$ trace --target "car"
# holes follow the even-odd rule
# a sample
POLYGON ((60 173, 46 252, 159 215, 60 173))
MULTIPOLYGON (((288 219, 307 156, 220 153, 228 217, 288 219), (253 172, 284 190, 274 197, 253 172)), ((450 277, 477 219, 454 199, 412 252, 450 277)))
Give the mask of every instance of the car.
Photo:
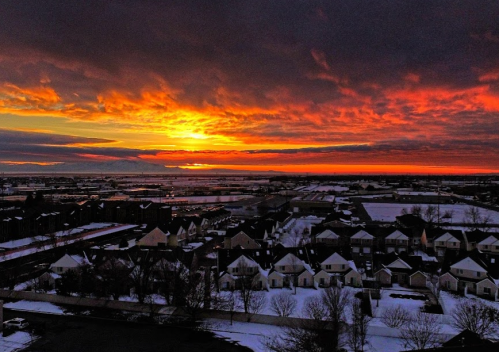
POLYGON ((14 318, 10 320, 8 320, 3 323, 5 328, 18 329, 23 329, 28 327, 29 325, 28 321, 22 318, 14 318))

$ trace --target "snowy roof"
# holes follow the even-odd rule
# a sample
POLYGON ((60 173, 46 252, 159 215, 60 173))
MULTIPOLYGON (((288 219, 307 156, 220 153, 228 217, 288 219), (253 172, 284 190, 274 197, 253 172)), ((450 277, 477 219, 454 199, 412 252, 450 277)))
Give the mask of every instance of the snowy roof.
POLYGON ((88 260, 82 256, 65 254, 65 255, 50 266, 50 268, 57 267, 71 268, 75 268, 81 265, 88 264, 89 264, 88 260))
POLYGON ((166 244, 167 242, 168 234, 165 234, 162 230, 157 227, 154 229, 139 240, 137 243, 138 246, 157 246, 159 242, 160 243, 166 244))
POLYGON ((398 239, 407 240, 409 239, 408 236, 407 236, 398 230, 395 230, 395 231, 386 237, 386 239, 398 239))
POLYGON ((332 264, 342 264, 349 265, 349 262, 345 259, 339 254, 335 252, 321 263, 321 265, 332 264))
POLYGON ((477 244, 481 245, 499 245, 499 239, 492 235, 491 235, 482 241, 477 244))
POLYGON ((244 255, 242 255, 237 258, 237 259, 227 266, 227 268, 234 268, 239 266, 240 265, 244 266, 253 267, 258 266, 258 263, 252 259, 244 255))
POLYGON ((450 268, 457 269, 469 270, 486 273, 487 271, 478 264, 473 260, 468 257, 450 266, 450 268))
POLYGON ((387 268, 394 269, 412 269, 412 267, 404 261, 402 259, 398 258, 393 262, 386 266, 387 268))
POLYGON ((374 236, 373 236, 365 231, 366 230, 361 230, 359 231, 350 238, 357 239, 374 239, 374 236))
POLYGON ((326 238, 337 239, 340 237, 332 231, 328 229, 324 231, 323 232, 316 236, 316 238, 324 239, 326 238))
POLYGON ((303 262, 297 257, 293 254, 291 252, 284 256, 284 257, 274 264, 277 268, 277 266, 294 265, 299 265, 300 263, 303 264, 303 262))
POLYGON ((446 242, 460 242, 459 240, 449 233, 447 232, 445 233, 439 237, 435 239, 435 241, 446 242))

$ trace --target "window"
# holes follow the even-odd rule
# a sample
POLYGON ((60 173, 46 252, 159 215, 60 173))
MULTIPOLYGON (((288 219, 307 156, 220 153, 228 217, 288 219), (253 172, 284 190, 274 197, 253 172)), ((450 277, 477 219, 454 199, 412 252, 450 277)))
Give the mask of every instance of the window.
POLYGON ((483 290, 484 294, 491 294, 491 289, 488 287, 484 287, 483 290))
POLYGON ((331 270, 331 265, 326 265, 326 270, 331 270))
POLYGON ((457 269, 457 273, 459 274, 463 274, 463 269, 457 269))
POLYGON ((236 267, 234 268, 233 269, 233 273, 238 273, 238 268, 236 267))
POLYGON ((276 287, 277 285, 276 284, 276 280, 274 279, 272 279, 272 287, 276 287))
POLYGON ((285 271, 286 267, 284 266, 280 266, 280 270, 285 271))
POLYGON ((320 278, 320 285, 324 285, 325 283, 325 279, 324 278, 320 278))
POLYGON ((307 278, 304 278, 303 281, 303 286, 307 286, 307 278))
POLYGON ((370 248, 368 247, 364 247, 363 249, 363 253, 367 253, 366 254, 371 252, 370 248))
POLYGON ((477 277, 480 277, 481 275, 480 271, 479 273, 478 271, 476 274, 477 277))
POLYGON ((341 266, 341 269, 345 269, 345 265, 343 263, 341 266))
POLYGON ((353 247, 352 249, 353 253, 359 253, 360 252, 360 248, 358 247, 353 247))

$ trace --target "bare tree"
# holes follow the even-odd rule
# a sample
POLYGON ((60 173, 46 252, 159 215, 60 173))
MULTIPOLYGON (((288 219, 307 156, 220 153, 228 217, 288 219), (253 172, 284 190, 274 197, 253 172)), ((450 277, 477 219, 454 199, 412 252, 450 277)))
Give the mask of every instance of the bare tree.
POLYGON ((297 351, 311 352, 336 351, 341 347, 340 334, 344 330, 345 320, 345 311, 351 296, 344 290, 335 287, 326 289, 322 292, 320 297, 313 297, 306 300, 304 306, 302 313, 303 320, 295 326, 284 328, 282 332, 274 335, 262 342, 269 351, 299 352, 297 351))
POLYGON ((324 306, 321 298, 316 296, 317 297, 309 297, 305 300, 304 305, 302 311, 302 317, 312 320, 308 327, 317 330, 325 329, 327 325, 327 318, 328 312, 326 307, 324 306))
POLYGON ((430 227, 434 224, 438 216, 438 212, 437 207, 436 207, 432 205, 428 205, 425 210, 423 216, 424 220, 427 222, 430 227))
POLYGON ((337 350, 341 344, 340 336, 344 329, 345 313, 346 308, 350 302, 350 295, 347 290, 343 290, 336 286, 325 288, 321 293, 321 299, 323 304, 327 310, 327 318, 332 330, 330 337, 330 345, 333 350, 337 350))
POLYGON ((267 303, 267 299, 265 293, 261 291, 256 291, 252 294, 248 307, 248 312, 249 316, 248 321, 250 321, 251 317, 256 314, 260 313, 265 307, 267 303))
POLYGON ((125 262, 114 257, 111 257, 97 269, 100 280, 98 289, 98 293, 105 296, 110 294, 117 301, 122 293, 123 294, 130 284, 130 279, 129 275, 132 269, 130 263, 125 262))
POLYGON ((489 215, 483 215, 479 207, 471 206, 465 210, 463 222, 468 226, 469 230, 473 231, 478 230, 487 231, 489 226, 486 226, 490 223, 491 219, 489 215))
POLYGON ((140 303, 144 303, 146 296, 151 293, 151 287, 152 271, 154 264, 154 258, 150 256, 149 251, 145 251, 142 256, 138 257, 141 259, 135 266, 129 275, 134 286, 135 294, 137 298, 140 303))
POLYGON ((442 219, 450 219, 450 222, 452 222, 452 219, 454 214, 454 210, 453 209, 449 209, 445 211, 442 217, 442 219))
POLYGON ((190 272, 184 271, 183 279, 185 284, 183 287, 183 305, 186 312, 190 317, 192 321, 196 321, 196 319, 200 312, 204 309, 205 305, 206 291, 206 281, 203 272, 194 271, 190 272))
POLYGON ((477 334, 482 338, 484 338, 497 331, 499 322, 499 311, 496 309, 485 304, 478 300, 464 299, 463 298, 452 312, 451 315, 453 319, 452 325, 459 330, 467 329, 477 334))
POLYGON ((420 350, 437 346, 442 342, 440 335, 441 329, 437 315, 430 314, 419 312, 412 316, 402 327, 400 331, 400 337, 403 341, 405 348, 408 348, 420 350))
POLYGON ((288 292, 282 292, 278 294, 273 296, 272 297, 270 303, 270 309, 279 316, 283 317, 287 317, 294 313, 297 305, 297 300, 288 292))
POLYGON ((387 326, 393 328, 399 328, 408 321, 410 317, 410 313, 405 309, 399 305, 395 307, 390 307, 384 311, 381 317, 381 321, 387 326))
POLYGON ((245 313, 249 313, 250 302, 258 287, 256 279, 256 274, 253 267, 249 266, 247 260, 240 260, 237 267, 237 271, 238 275, 236 281, 236 285, 239 289, 238 293, 241 303, 245 313))
POLYGON ((422 209, 421 205, 415 205, 413 206, 412 206, 410 211, 412 215, 422 218, 422 209))
POLYGON ((272 335, 261 342, 267 350, 275 352, 322 352, 328 350, 323 346, 321 344, 321 339, 319 338, 319 332, 316 330, 295 326, 297 327, 289 327, 283 328, 283 332, 272 335))
POLYGON ((218 293, 214 300, 214 308, 226 311, 228 311, 230 315, 230 320, 232 326, 233 323, 233 318, 236 312, 241 308, 240 303, 237 296, 232 290, 228 292, 218 293))
POLYGON ((351 306, 352 314, 352 323, 349 327, 347 337, 347 344, 353 352, 360 352, 364 351, 364 346, 368 343, 367 338, 367 333, 369 322, 373 319, 364 312, 362 305, 362 301, 359 299, 354 299, 351 306))

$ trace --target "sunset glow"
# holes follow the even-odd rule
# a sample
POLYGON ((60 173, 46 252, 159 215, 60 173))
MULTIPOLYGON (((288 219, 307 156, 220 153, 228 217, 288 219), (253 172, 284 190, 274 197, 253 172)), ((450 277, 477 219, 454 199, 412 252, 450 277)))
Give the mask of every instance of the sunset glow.
POLYGON ((169 167, 214 170, 223 169, 301 173, 469 174, 499 172, 499 40, 498 3, 488 4, 485 10, 472 2, 453 3, 450 7, 427 3, 363 3, 361 11, 351 2, 233 2, 223 5, 219 2, 170 4, 160 0, 126 5, 112 0, 94 8, 87 4, 42 4, 32 1, 0 5, 0 163, 6 165, 33 163, 38 165, 119 160, 139 160, 169 167))

